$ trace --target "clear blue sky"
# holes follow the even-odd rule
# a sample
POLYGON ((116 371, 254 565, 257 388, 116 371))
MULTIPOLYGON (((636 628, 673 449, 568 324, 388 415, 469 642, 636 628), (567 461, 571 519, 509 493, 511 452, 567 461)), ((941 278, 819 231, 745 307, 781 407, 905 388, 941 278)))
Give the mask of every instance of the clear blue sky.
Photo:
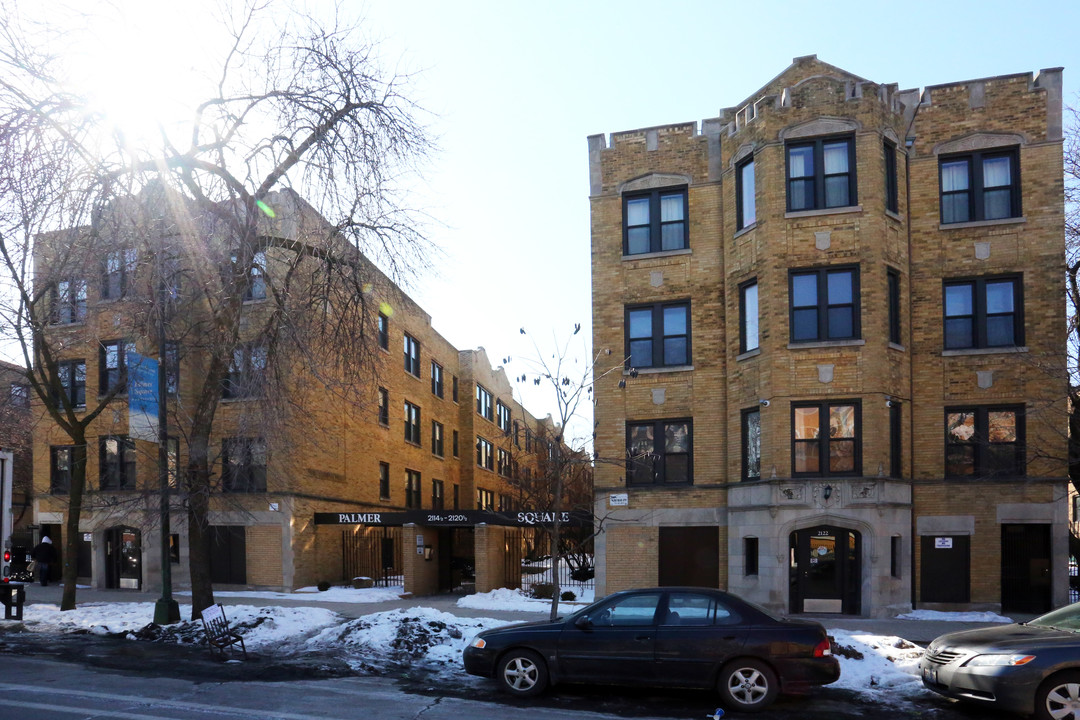
MULTIPOLYGON (((422 69, 417 85, 419 101, 434 113, 442 150, 429 175, 425 204, 447 227, 433 229, 433 237, 446 253, 439 277, 428 277, 411 293, 432 313, 434 327, 458 347, 484 346, 492 358, 529 356, 532 347, 518 333, 522 325, 543 341, 566 336, 575 321, 591 328, 587 135, 715 117, 720 108, 735 105, 784 69, 793 57, 810 54, 875 82, 897 83, 904 89, 974 78, 1064 66, 1066 104, 1075 105, 1080 87, 1080 2, 843 2, 513 2, 375 1, 365 11, 386 55, 404 69, 422 69)), ((526 404, 537 413, 546 412, 545 400, 526 394, 526 404)), ((514 361, 509 374, 522 371, 514 361)))

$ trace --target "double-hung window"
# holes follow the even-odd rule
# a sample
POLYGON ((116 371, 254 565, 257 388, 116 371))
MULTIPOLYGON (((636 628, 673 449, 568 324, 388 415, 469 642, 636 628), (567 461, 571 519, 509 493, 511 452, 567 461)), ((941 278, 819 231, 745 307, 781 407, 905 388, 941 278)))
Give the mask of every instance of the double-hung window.
POLYGON ((443 367, 434 361, 431 361, 431 388, 432 394, 440 398, 444 398, 443 377, 443 367))
POLYGON ((744 283, 739 286, 740 294, 740 352, 747 352, 759 348, 759 322, 758 287, 757 280, 753 279, 744 283))
POLYGON ((946 477, 1024 476, 1025 472, 1024 443, 1024 415, 1022 406, 1003 406, 999 407, 976 407, 948 408, 945 413, 946 429, 946 448, 945 467, 946 477))
POLYGON ((476 386, 476 410, 479 415, 490 421, 494 421, 493 400, 493 396, 488 390, 478 383, 476 386))
POLYGON ((267 296, 266 273, 266 255, 264 251, 259 251, 254 254, 252 261, 252 265, 249 272, 249 282, 245 289, 244 299, 247 301, 264 300, 267 296))
POLYGON ((30 407, 30 386, 18 383, 12 383, 10 386, 10 400, 11 406, 15 408, 26 409, 30 407))
POLYGON ((380 462, 379 465, 379 493, 380 499, 390 500, 390 467, 388 463, 380 462))
POLYGON ((71 446, 52 446, 50 450, 50 494, 68 494, 71 486, 75 447, 71 446))
POLYGON ((86 401, 85 393, 86 379, 86 365, 84 360, 68 360, 57 363, 57 370, 60 389, 60 396, 56 400, 64 401, 72 407, 78 408, 85 407, 86 401))
POLYGON ((379 312, 378 319, 377 330, 379 347, 385 350, 389 350, 389 320, 387 315, 381 312, 379 312))
POLYGON ((407 469, 406 472, 406 507, 412 509, 420 509, 422 506, 422 501, 421 472, 407 469))
POLYGON ((222 395, 223 399, 235 399, 259 396, 263 392, 265 381, 267 362, 267 350, 265 346, 257 343, 250 343, 241 345, 234 349, 228 372, 223 382, 222 395))
POLYGON ((504 449, 500 448, 498 450, 498 475, 505 477, 511 477, 511 453, 504 449))
POLYGON ((99 438, 99 489, 104 490, 118 490, 131 489, 135 487, 136 472, 135 441, 126 436, 107 436, 99 438))
POLYGON ((243 437, 223 438, 222 445, 222 478, 224 491, 238 493, 267 492, 267 450, 264 438, 243 437))
POLYGON ((741 230, 752 225, 756 222, 755 163, 752 155, 736 166, 736 204, 737 230, 741 230))
POLYGON ((126 295, 130 285, 134 279, 136 264, 136 250, 130 249, 117 249, 107 252, 102 262, 102 276, 101 299, 117 299, 126 295))
POLYGON ((810 270, 794 270, 790 272, 790 337, 792 342, 805 342, 856 339, 860 337, 859 309, 859 275, 857 267, 827 267, 810 270))
POLYGON ((807 142, 789 143, 787 147, 787 208, 788 212, 836 208, 857 205, 854 138, 848 137, 819 139, 807 142))
POLYGON ((432 453, 440 457, 444 455, 444 428, 443 424, 436 421, 432 421, 432 453))
POLYGON ((377 413, 378 421, 381 425, 388 426, 389 424, 389 394, 387 389, 380 387, 378 390, 378 409, 377 413))
POLYGON ((885 206, 887 210, 893 213, 898 213, 898 185, 897 162, 897 152, 896 147, 891 141, 885 141, 883 146, 885 179, 885 206))
POLYGON ((86 318, 87 306, 86 281, 81 279, 68 279, 57 282, 53 292, 52 305, 52 319, 55 324, 71 324, 84 322, 86 318))
POLYGON ((647 193, 626 195, 623 199, 624 223, 623 251, 625 255, 632 255, 684 249, 688 247, 688 232, 686 219, 688 211, 686 188, 654 190, 647 193))
POLYGON ((759 480, 761 476, 761 422, 760 411, 758 407, 742 410, 741 417, 742 461, 742 480, 759 480))
POLYGON ((404 439, 408 442, 417 444, 421 444, 421 426, 420 407, 408 401, 404 401, 404 439))
POLYGON ((115 390, 121 393, 126 391, 124 386, 127 376, 127 353, 136 351, 134 343, 117 340, 101 343, 99 350, 99 394, 104 395, 115 390))
POLYGON ((409 334, 405 333, 403 345, 404 353, 404 369, 408 372, 416 377, 420 377, 420 353, 419 342, 409 334))
POLYGON ((435 479, 431 480, 432 494, 432 503, 431 508, 434 510, 441 510, 445 508, 445 500, 444 481, 435 479))
POLYGON ((1023 341, 1021 277, 1015 276, 1005 276, 958 280, 948 280, 944 282, 944 346, 946 350, 1021 346, 1023 341))
POLYGON ((625 330, 626 343, 625 352, 630 367, 638 368, 659 367, 673 367, 689 365, 691 356, 689 302, 670 303, 659 303, 643 306, 626 307, 625 330))
POLYGON ((627 485, 638 485, 692 484, 692 421, 688 419, 627 422, 627 485))
POLYGON ((511 426, 511 409, 500 401, 497 401, 497 424, 500 430, 507 434, 509 434, 511 426))
POLYGON ((476 450, 476 460, 477 466, 490 470, 494 470, 494 447, 491 442, 477 435, 476 450))
POLYGON ((861 470, 860 405, 854 401, 839 401, 835 402, 797 403, 792 405, 792 454, 793 474, 805 476, 857 475, 861 470))
POLYGON ((889 342, 897 345, 901 344, 901 309, 900 286, 900 273, 890 268, 887 271, 887 296, 888 308, 889 342))
POLYGON ((1021 216, 1021 207, 1017 149, 1015 148, 941 157, 939 161, 941 220, 942 224, 1002 219, 1021 216))
POLYGON ((476 502, 478 510, 484 510, 493 511, 495 506, 495 494, 493 491, 479 488, 476 491, 476 502))

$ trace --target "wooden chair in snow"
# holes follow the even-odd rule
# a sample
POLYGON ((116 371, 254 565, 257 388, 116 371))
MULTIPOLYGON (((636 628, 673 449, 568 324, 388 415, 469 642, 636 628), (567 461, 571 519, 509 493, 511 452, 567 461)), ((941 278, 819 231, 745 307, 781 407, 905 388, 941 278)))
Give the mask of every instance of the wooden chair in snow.
POLYGON ((240 645, 245 661, 247 657, 246 650, 242 636, 230 628, 222 605, 216 604, 202 610, 201 616, 207 641, 211 648, 212 652, 218 652, 223 659, 227 648, 231 654, 235 645, 240 645))

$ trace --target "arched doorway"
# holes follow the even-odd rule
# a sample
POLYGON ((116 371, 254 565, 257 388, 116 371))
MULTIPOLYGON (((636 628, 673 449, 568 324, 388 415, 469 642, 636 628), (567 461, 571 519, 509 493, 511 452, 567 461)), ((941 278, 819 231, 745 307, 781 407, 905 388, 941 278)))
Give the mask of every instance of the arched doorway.
POLYGON ((106 545, 105 556, 106 587, 112 589, 141 589, 141 532, 137 529, 129 527, 114 527, 105 531, 105 541, 106 545))
POLYGON ((789 554, 790 576, 789 608, 791 613, 833 613, 860 614, 861 560, 861 534, 857 531, 832 525, 820 525, 791 532, 789 554))

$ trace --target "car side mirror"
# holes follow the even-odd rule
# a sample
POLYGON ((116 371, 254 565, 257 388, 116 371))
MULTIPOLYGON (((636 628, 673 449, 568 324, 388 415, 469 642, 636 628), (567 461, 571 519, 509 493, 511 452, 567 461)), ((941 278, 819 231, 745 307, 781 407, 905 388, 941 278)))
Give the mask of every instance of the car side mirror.
POLYGON ((587 631, 592 629, 593 624, 587 615, 583 615, 576 618, 574 625, 578 628, 587 631))

